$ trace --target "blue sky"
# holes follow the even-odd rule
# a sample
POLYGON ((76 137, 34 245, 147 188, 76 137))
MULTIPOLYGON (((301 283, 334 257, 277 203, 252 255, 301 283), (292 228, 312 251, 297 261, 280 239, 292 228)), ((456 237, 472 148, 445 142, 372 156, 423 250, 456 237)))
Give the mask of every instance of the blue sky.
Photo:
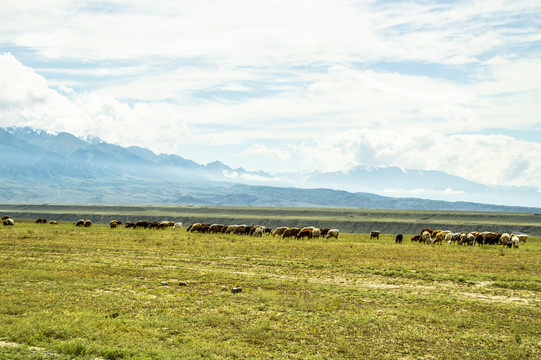
POLYGON ((358 165, 387 166, 442 171, 488 185, 541 187, 541 3, 537 1, 359 1, 347 0, 325 1, 290 0, 256 1, 116 1, 80 2, 53 0, 47 2, 4 0, 0 5, 0 126, 26 126, 53 131, 67 131, 79 136, 94 135, 121 146, 138 145, 160 153, 173 153, 204 164, 218 159, 230 166, 271 172, 292 171, 345 171, 358 165))

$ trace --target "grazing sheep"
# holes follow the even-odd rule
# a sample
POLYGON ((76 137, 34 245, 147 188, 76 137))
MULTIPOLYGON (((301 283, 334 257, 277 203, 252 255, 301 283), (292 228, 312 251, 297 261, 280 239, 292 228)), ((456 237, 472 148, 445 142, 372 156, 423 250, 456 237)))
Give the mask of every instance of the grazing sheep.
POLYGON ((371 231, 369 239, 378 239, 379 241, 379 235, 382 233, 379 231, 371 231))
POLYGON ((432 237, 430 232, 426 230, 424 230, 421 234, 421 238, 422 242, 429 244, 433 243, 432 242, 432 237))
POLYGON ((422 235, 420 234, 416 234, 418 235, 414 235, 411 239, 411 241, 417 242, 421 242, 422 240, 422 235))
POLYGON ((213 224, 209 227, 208 232, 209 233, 221 233, 223 228, 226 226, 222 224, 213 224))
POLYGON ((79 227, 80 226, 84 226, 85 220, 83 219, 79 219, 76 223, 75 225, 79 227))
POLYGON ((327 233, 327 234, 326 238, 328 239, 332 237, 335 237, 333 238, 338 239, 339 234, 339 230, 337 229, 330 229, 327 233))
POLYGON ((301 230, 302 229, 298 228, 292 227, 294 228, 288 228, 283 232, 282 237, 285 239, 291 237, 296 237, 297 235, 301 230))
POLYGON ((433 234, 433 238, 432 243, 433 244, 437 243, 442 244, 445 239, 446 235, 445 233, 440 231, 440 232, 433 234))
POLYGON ((265 233, 266 227, 262 226, 258 226, 260 227, 257 227, 252 235, 262 237, 265 233))
POLYGON ((182 222, 175 222, 173 226, 174 229, 178 229, 176 228, 180 229, 182 226, 183 225, 182 222))
POLYGON ((499 241, 498 242, 499 245, 504 245, 504 246, 509 244, 511 237, 508 233, 503 233, 500 237, 499 241))
POLYGON ((9 218, 7 218, 3 221, 3 225, 9 226, 13 226, 14 224, 14 223, 13 219, 9 218))
POLYGON ((300 239, 306 237, 309 239, 313 238, 312 237, 312 234, 313 230, 309 228, 303 228, 305 229, 301 229, 301 231, 296 235, 296 239, 300 239))
POLYGON ((511 236, 516 236, 520 239, 518 240, 521 241, 525 243, 526 243, 526 241, 528 237, 528 236, 524 234, 520 234, 518 235, 513 233, 509 236, 513 237, 511 236))
POLYGON ((272 235, 273 237, 276 236, 282 236, 284 232, 289 228, 287 227, 279 227, 275 229, 272 235))
POLYGON ((320 228, 321 234, 321 236, 326 236, 328 232, 331 229, 327 228, 320 228))
POLYGON ((516 236, 511 237, 510 241, 512 245, 513 248, 519 248, 519 241, 520 243, 519 237, 515 235, 516 236))
POLYGON ((248 234, 252 227, 253 226, 242 225, 240 225, 235 228, 234 234, 240 235, 244 235, 248 234))
POLYGON ((142 228, 147 229, 149 225, 149 222, 146 220, 138 220, 134 225, 133 229, 142 228))
POLYGON ((403 235, 401 234, 397 234, 395 239, 395 243, 400 244, 402 243, 403 239, 403 235))
POLYGON ((480 234, 476 236, 475 237, 475 243, 479 244, 479 246, 483 245, 484 243, 484 235, 480 234))
POLYGON ((261 227, 261 225, 254 225, 256 226, 252 226, 248 232, 248 235, 253 236, 253 235, 257 228, 261 227))
POLYGON ((122 224, 122 222, 118 220, 111 220, 109 224, 110 228, 116 228, 117 226, 121 226, 122 224))
POLYGON ((92 221, 90 220, 86 220, 85 219, 84 224, 83 226, 86 227, 90 227, 92 225, 92 221))

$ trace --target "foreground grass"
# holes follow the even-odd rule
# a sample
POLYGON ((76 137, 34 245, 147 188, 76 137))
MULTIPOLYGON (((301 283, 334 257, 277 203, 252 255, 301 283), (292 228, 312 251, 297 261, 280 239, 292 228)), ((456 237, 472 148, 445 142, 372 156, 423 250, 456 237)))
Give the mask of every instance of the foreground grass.
POLYGON ((541 278, 541 243, 538 238, 531 239, 518 250, 496 247, 429 246, 408 243, 396 245, 391 234, 373 242, 365 235, 344 234, 340 239, 303 241, 185 233, 168 229, 163 231, 119 229, 112 230, 105 226, 77 228, 70 224, 54 226, 18 222, 16 226, 0 228, 0 357, 8 359, 47 359, 54 353, 56 358, 104 359, 253 358, 313 359, 368 358, 524 359, 541 357, 541 278), (238 295, 221 289, 240 285, 243 290, 238 295))

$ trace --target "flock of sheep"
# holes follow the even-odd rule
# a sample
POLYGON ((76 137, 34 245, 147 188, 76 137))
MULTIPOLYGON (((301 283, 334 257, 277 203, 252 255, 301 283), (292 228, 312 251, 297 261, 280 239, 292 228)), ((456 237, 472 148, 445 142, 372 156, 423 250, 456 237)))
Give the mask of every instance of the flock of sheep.
POLYGON ((300 228, 296 227, 279 227, 273 230, 271 228, 260 225, 251 226, 247 225, 231 225, 215 224, 195 223, 188 226, 187 231, 190 232, 213 233, 218 233, 242 235, 257 236, 261 237, 265 235, 279 236, 283 238, 289 238, 293 237, 297 239, 307 238, 309 239, 322 237, 338 239, 339 233, 339 229, 317 228, 312 226, 300 228))
MULTIPOLYGON (((260 225, 251 226, 245 225, 233 225, 194 223, 187 227, 187 232, 216 233, 257 236, 270 235, 284 238, 309 239, 322 237, 338 239, 340 231, 336 229, 309 227, 280 227, 273 229, 260 225)), ((456 243, 460 245, 500 245, 517 248, 520 242, 526 242, 528 235, 488 232, 460 232, 454 233, 448 230, 433 230, 425 227, 420 233, 412 237, 410 241, 429 244, 456 243)), ((144 220, 140 220, 136 222, 126 221, 124 228, 145 229, 181 228, 183 223, 171 221, 151 222, 144 220)), ((79 227, 89 227, 93 224, 91 220, 80 219, 74 223, 79 227)), ((14 221, 6 214, 2 219, 3 225, 7 226, 14 225, 14 221)), ((111 220, 109 225, 112 229, 123 225, 120 220, 111 220)), ((49 221, 39 218, 35 223, 52 224, 57 224, 57 221, 49 221)), ((380 231, 372 231, 369 239, 379 239, 380 231)), ((403 234, 398 234, 395 239, 395 243, 402 243, 403 234)))
POLYGON ((518 248, 521 241, 525 243, 527 239, 527 235, 518 235, 514 234, 489 232, 462 232, 452 233, 451 231, 433 230, 429 228, 424 228, 420 234, 414 235, 410 240, 422 243, 433 244, 446 242, 450 244, 455 243, 462 245, 485 245, 501 245, 511 247, 518 248))

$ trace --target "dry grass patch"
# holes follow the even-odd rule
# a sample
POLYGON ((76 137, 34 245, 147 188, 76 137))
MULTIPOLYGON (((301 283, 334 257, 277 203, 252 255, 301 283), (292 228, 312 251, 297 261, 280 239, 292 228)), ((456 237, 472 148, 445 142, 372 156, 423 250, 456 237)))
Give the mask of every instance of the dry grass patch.
POLYGON ((518 250, 493 247, 428 246, 414 243, 394 244, 394 236, 388 235, 377 241, 370 241, 367 235, 342 234, 339 241, 327 239, 304 241, 217 235, 194 234, 168 229, 164 231, 120 229, 96 226, 84 230, 65 223, 53 229, 35 224, 21 224, 0 232, 0 338, 5 343, 23 344, 23 347, 0 347, 0 356, 24 359, 14 351, 32 353, 27 347, 36 346, 65 358, 95 359, 254 358, 312 359, 333 358, 413 359, 422 358, 532 359, 541 357, 540 337, 541 243, 537 237, 518 250), (233 294, 230 289, 237 285, 243 288, 241 293, 233 294))

